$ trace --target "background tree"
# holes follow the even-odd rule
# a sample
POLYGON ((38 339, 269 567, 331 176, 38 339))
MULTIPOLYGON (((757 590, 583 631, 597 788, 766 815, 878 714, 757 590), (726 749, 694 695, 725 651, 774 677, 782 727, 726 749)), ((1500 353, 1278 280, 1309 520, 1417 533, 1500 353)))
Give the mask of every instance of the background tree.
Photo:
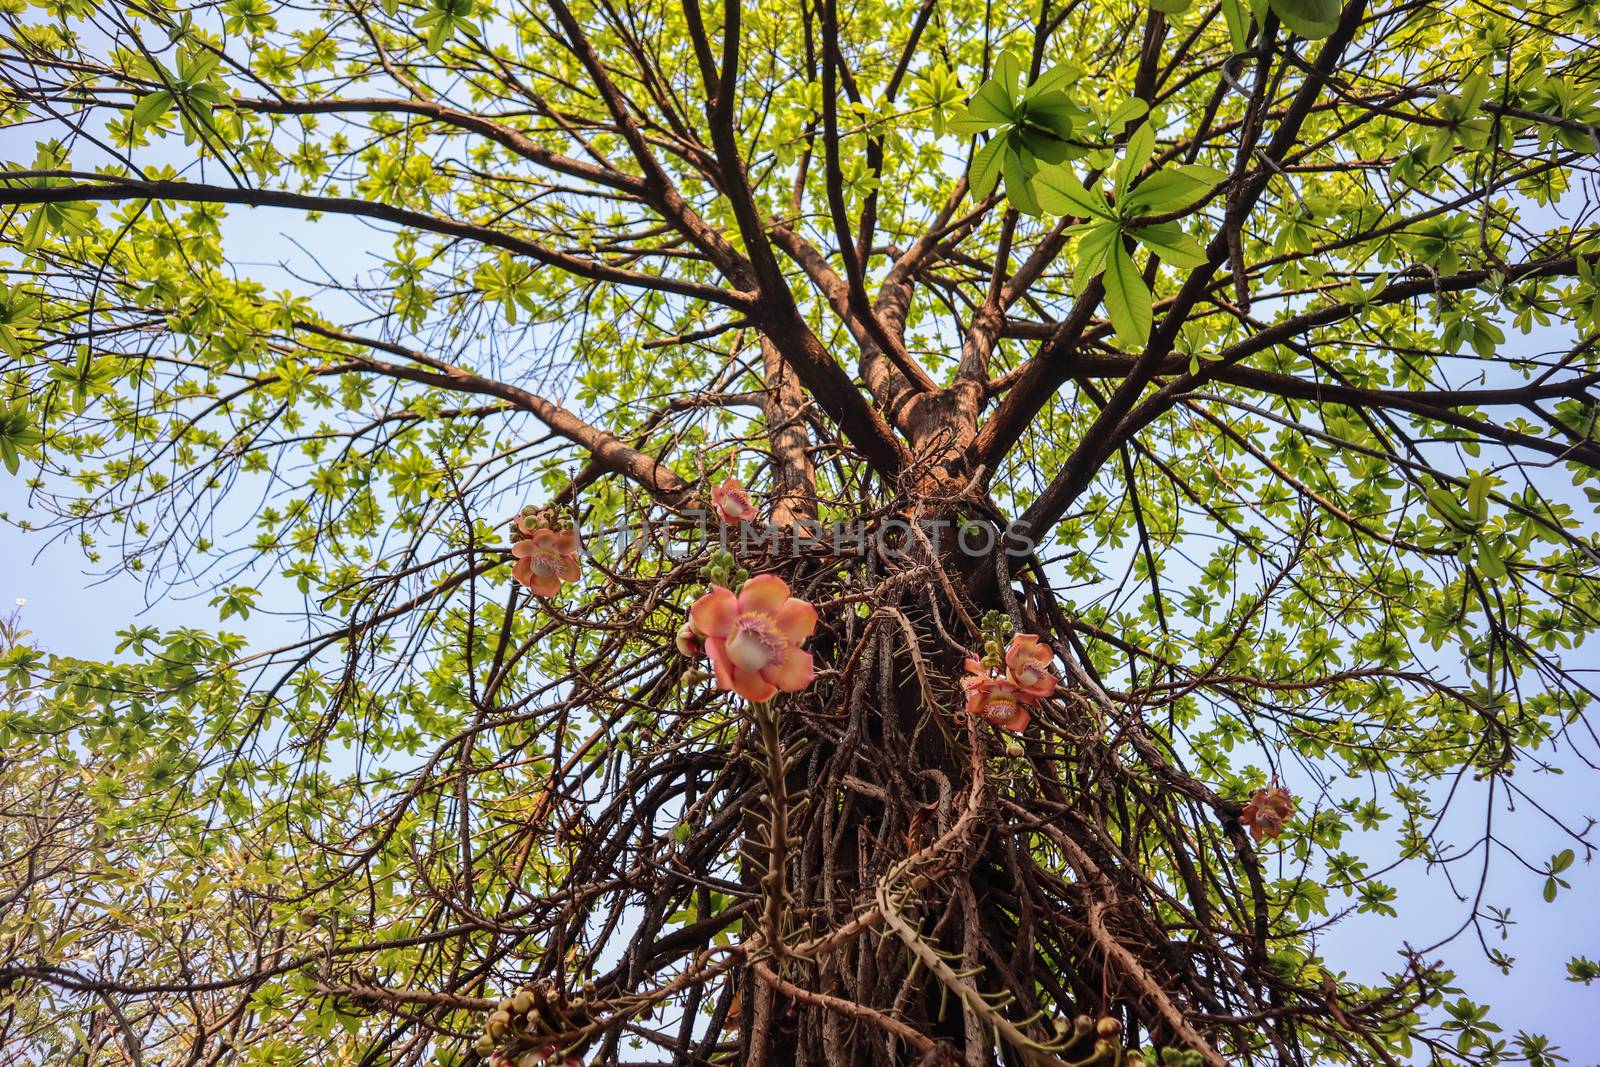
POLYGON ((1542 1037, 1502 1035, 1425 950, 1392 975, 1345 975, 1324 965, 1313 938, 1343 913, 1394 910, 1372 830, 1461 888, 1462 927, 1493 953, 1489 864, 1522 863, 1530 892, 1553 896, 1593 838, 1581 814, 1546 809, 1563 850, 1527 856, 1492 821, 1508 803, 1539 806, 1526 772, 1589 763, 1588 686, 1567 661, 1596 625, 1600 293, 1593 188, 1600 31, 1593 3, 1157 2, 576 3, 7 0, 2 6, 7 144, 37 141, 0 176, 5 270, 0 458, 98 562, 211 595, 222 626, 291 608, 306 631, 273 648, 202 628, 129 627, 115 664, 9 649, 10 676, 31 695, 0 718, 0 744, 32 753, 3 833, 38 865, 5 867, 3 1040, 13 1054, 173 1063, 474 1063, 485 1057, 681 1063, 1109 1063, 1157 1045, 1204 1064, 1552 1060, 1542 1037), (717 689, 673 645, 691 602, 740 571, 776 575, 818 610, 810 685, 757 706, 717 689), (1042 637, 1062 683, 1013 734, 964 711, 964 659, 999 652, 1013 633, 1042 637), (581 579, 543 600, 512 580, 512 521, 526 504, 587 538, 581 579), (272 211, 310 261, 354 238, 376 253, 368 270, 327 269, 270 292, 231 233, 272 211), (760 537, 717 552, 695 521, 730 474, 754 488, 760 537), (860 523, 863 551, 795 550, 767 535, 804 519, 860 523), (1481 797, 1479 830, 1446 835, 1446 812, 1481 797))

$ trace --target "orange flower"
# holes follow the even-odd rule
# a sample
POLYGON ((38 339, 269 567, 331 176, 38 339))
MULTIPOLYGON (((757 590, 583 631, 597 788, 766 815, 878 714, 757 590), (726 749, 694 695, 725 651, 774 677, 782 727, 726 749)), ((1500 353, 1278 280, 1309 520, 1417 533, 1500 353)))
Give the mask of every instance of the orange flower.
POLYGON ((1294 800, 1288 790, 1277 785, 1275 778, 1269 787, 1255 791, 1241 813, 1239 822, 1250 829, 1253 839, 1258 843, 1265 838, 1276 838, 1295 814, 1294 800))
POLYGON ((736 477, 730 476, 720 485, 713 487, 711 494, 714 508, 723 520, 730 524, 754 520, 757 516, 757 511, 747 491, 736 477))
POLYGON ((689 623, 695 633, 701 634, 714 667, 717 688, 733 692, 753 702, 769 701, 778 691, 793 692, 804 689, 814 677, 812 657, 800 647, 816 626, 817 614, 811 603, 792 597, 786 583, 774 575, 758 575, 747 582, 737 596, 727 588, 715 585, 691 606, 689 623))
POLYGON ((577 538, 574 531, 528 526, 520 517, 515 526, 525 536, 512 544, 514 578, 540 597, 549 598, 558 594, 562 584, 578 580, 580 573, 577 538))
POLYGON ((1010 679, 1017 689, 1032 699, 1050 697, 1055 692, 1056 680, 1049 670, 1054 654, 1049 645, 1033 634, 1017 634, 1011 641, 1005 653, 1005 661, 1010 679))
POLYGON ((966 697, 965 711, 993 725, 1016 733, 1023 733, 1032 717, 1027 705, 1032 699, 1009 678, 993 678, 978 658, 970 658, 965 662, 969 675, 962 681, 966 697))

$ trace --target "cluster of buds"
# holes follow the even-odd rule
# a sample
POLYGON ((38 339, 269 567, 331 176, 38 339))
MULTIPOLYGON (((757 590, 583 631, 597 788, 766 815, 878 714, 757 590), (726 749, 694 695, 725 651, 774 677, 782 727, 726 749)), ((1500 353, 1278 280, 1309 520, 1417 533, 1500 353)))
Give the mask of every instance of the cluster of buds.
POLYGON ((1275 776, 1268 787, 1254 791, 1241 813, 1239 822, 1250 830, 1253 840, 1259 843, 1265 838, 1277 838, 1295 814, 1294 799, 1287 789, 1280 787, 1275 776))
POLYGON ((1049 669, 1054 654, 1049 645, 1033 634, 1018 634, 1007 643, 1005 637, 1010 625, 1001 613, 992 612, 984 617, 984 654, 980 657, 969 657, 965 665, 969 675, 963 680, 967 713, 993 725, 1017 733, 1024 732, 1031 718, 1031 707, 1055 692, 1056 679, 1049 669))
POLYGON ((563 527, 555 513, 527 506, 512 524, 513 577, 539 597, 550 598, 558 594, 563 584, 575 581, 580 577, 577 534, 573 529, 563 527))
POLYGON ((1124 1060, 1125 1067, 1181 1067, 1202 1067, 1205 1059, 1200 1052, 1172 1047, 1165 1047, 1131 1051, 1124 1060))
POLYGON ((514 994, 501 1000, 486 1022, 485 1031, 475 1044, 475 1051, 493 1067, 582 1067, 584 1041, 560 1043, 560 1039, 590 1025, 593 1020, 586 997, 568 998, 546 978, 535 984, 525 985, 514 994))
MULTIPOLYGON (((730 588, 743 585, 748 580, 748 570, 738 564, 736 557, 724 546, 718 546, 700 570, 701 576, 711 588, 721 587, 730 588)), ((696 630, 692 618, 681 625, 675 636, 675 646, 680 655, 696 661, 706 654, 706 635, 696 630)), ((698 685, 710 676, 697 665, 685 670, 681 683, 689 687, 698 685)))
POLYGON ((720 546, 712 551, 707 561, 700 570, 700 575, 709 585, 729 587, 743 584, 748 579, 748 570, 740 565, 731 551, 724 546, 720 546))
POLYGON ((1055 1024, 1057 1039, 1063 1047, 1073 1047, 1093 1039, 1094 1056, 1084 1063, 1097 1059, 1115 1059, 1118 1046, 1118 1039, 1122 1032, 1122 1023, 1112 1016, 1102 1016, 1097 1019, 1087 1014, 1079 1014, 1070 1023, 1064 1019, 1058 1019, 1055 1024))

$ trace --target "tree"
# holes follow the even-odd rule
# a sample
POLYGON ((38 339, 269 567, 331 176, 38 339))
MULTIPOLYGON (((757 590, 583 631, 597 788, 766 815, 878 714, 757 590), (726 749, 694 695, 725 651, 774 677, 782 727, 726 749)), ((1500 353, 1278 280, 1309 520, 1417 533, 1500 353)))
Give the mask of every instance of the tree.
POLYGON ((1600 25, 1594 4, 1220 3, 588 3, 8 0, 3 9, 7 136, 36 138, 35 157, 0 174, 5 259, 2 459, 94 561, 212 597, 220 628, 128 626, 116 663, 8 651, 27 700, 0 719, 6 749, 43 745, 36 781, 62 781, 57 821, 15 831, 53 862, 16 890, 36 915, 98 909, 94 923, 7 925, 5 1047, 143 1062, 603 1062, 883 1064, 1235 1063, 1553 1062, 1543 1037, 1502 1034, 1426 948, 1388 975, 1344 975, 1321 958, 1314 937, 1350 911, 1394 913, 1380 842, 1462 886, 1463 924, 1485 947, 1505 913, 1483 893, 1489 864, 1518 863, 1548 898, 1594 846, 1580 814, 1547 811, 1561 850, 1548 860, 1494 834, 1497 810, 1539 800, 1530 772, 1587 763, 1589 686, 1569 663, 1596 626, 1600 287, 1591 162, 1600 144, 1600 25), (241 224, 290 228, 312 267, 335 242, 365 242, 372 265, 264 285, 241 224), (229 631, 271 609, 303 618, 306 636, 268 648, 229 631), (1480 804, 1480 830, 1446 833, 1446 812, 1480 804))

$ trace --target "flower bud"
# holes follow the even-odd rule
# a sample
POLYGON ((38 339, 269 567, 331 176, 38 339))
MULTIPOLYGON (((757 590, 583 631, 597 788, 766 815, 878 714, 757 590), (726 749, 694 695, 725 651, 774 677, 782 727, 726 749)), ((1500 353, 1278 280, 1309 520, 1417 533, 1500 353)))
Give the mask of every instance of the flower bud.
POLYGON ((675 645, 679 653, 687 658, 693 659, 698 658, 703 654, 703 647, 700 637, 689 623, 684 623, 678 630, 675 637, 675 645))
POLYGON ((1096 1032, 1101 1038, 1114 1039, 1122 1033, 1122 1025, 1117 1019, 1108 1016, 1100 1018, 1096 1024, 1096 1032))

